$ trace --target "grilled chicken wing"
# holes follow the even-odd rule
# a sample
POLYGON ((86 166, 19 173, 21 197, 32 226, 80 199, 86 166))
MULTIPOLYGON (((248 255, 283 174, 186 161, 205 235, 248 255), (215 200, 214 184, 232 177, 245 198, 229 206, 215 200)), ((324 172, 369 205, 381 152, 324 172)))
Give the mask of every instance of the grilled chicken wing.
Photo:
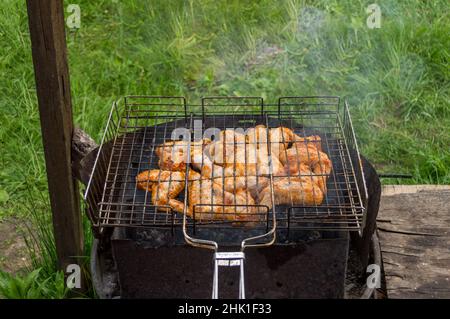
POLYGON ((321 137, 317 135, 309 136, 305 137, 301 137, 297 135, 294 136, 294 141, 295 143, 299 143, 302 142, 306 144, 315 146, 317 150, 322 151, 321 141, 321 137))
POLYGON ((215 141, 208 146, 208 151, 211 158, 214 163, 222 166, 235 163, 245 163, 246 159, 245 144, 246 139, 244 135, 234 131, 235 130, 228 129, 221 132, 217 141, 215 141))
POLYGON ((182 140, 178 141, 168 141, 157 147, 155 150, 156 155, 159 157, 159 167, 164 170, 179 171, 184 171, 189 158, 188 149, 189 142, 190 143, 191 149, 196 148, 202 149, 203 147, 211 142, 209 139, 204 139, 199 141, 191 142, 182 140))
POLYGON ((246 138, 247 143, 256 145, 257 149, 264 148, 270 149, 270 154, 273 156, 278 157, 280 153, 284 151, 288 146, 292 142, 296 139, 295 133, 290 129, 282 126, 275 128, 268 129, 263 125, 259 125, 254 128, 247 129, 246 138), (269 136, 270 144, 268 148, 268 138, 269 136))
POLYGON ((272 153, 270 156, 265 149, 259 149, 257 160, 257 163, 254 174, 257 176, 262 175, 266 176, 273 173, 273 176, 284 176, 284 166, 280 161, 277 155, 272 153))
POLYGON ((226 144, 218 143, 212 143, 205 148, 206 154, 211 156, 212 162, 225 168, 223 176, 262 176, 271 174, 278 175, 283 172, 283 164, 279 161, 277 153, 272 153, 270 157, 267 145, 263 138, 258 142, 254 143, 249 141, 261 137, 262 132, 258 133, 258 130, 265 130, 264 126, 260 126, 252 132, 248 133, 247 143, 242 143, 242 139, 234 144, 231 142, 226 144))
POLYGON ((245 134, 239 132, 239 131, 232 129, 225 129, 227 130, 222 130, 219 134, 218 142, 219 141, 221 141, 229 143, 237 142, 238 143, 245 143, 246 139, 245 134))
MULTIPOLYGON (((267 144, 267 138, 263 139, 267 134, 267 130, 265 126, 261 125, 247 131, 245 138, 246 143, 243 143, 244 139, 242 134, 228 130, 223 134, 218 142, 212 143, 205 148, 203 152, 197 150, 191 153, 192 158, 191 161, 195 169, 201 172, 204 177, 213 178, 214 183, 221 185, 224 190, 235 194, 239 191, 245 190, 249 192, 253 198, 257 198, 259 193, 268 185, 269 181, 268 176, 272 173, 276 176, 284 176, 284 165, 279 161, 278 156, 269 156, 267 144)), ((273 132, 281 132, 281 130, 276 130, 273 132)))
MULTIPOLYGON (((158 184, 152 184, 152 199, 158 191, 163 195, 165 199, 169 199, 167 203, 175 212, 182 213, 186 213, 189 217, 194 218, 194 211, 196 220, 204 221, 215 220, 224 220, 236 222, 256 222, 262 220, 264 216, 257 207, 253 207, 255 202, 251 194, 241 187, 233 193, 225 190, 222 184, 213 182, 213 179, 205 179, 197 171, 190 170, 188 180, 190 185, 188 198, 189 205, 185 212, 183 203, 168 196, 165 188, 160 189, 156 189, 158 184)), ((228 188, 231 188, 231 184, 229 184, 228 188)))
POLYGON ((206 152, 201 150, 197 148, 197 149, 192 150, 191 155, 191 162, 193 167, 200 172, 203 177, 208 178, 217 178, 227 176, 239 175, 245 171, 241 165, 225 167, 215 164, 209 157, 206 152))
POLYGON ((167 141, 155 149, 155 153, 159 158, 159 167, 164 170, 183 171, 186 167, 186 161, 188 142, 186 141, 167 141))
POLYGON ((237 193, 238 191, 247 190, 255 198, 260 191, 268 185, 268 178, 256 173, 256 165, 237 163, 228 165, 224 167, 213 163, 206 153, 199 150, 194 150, 191 154, 191 162, 194 168, 200 172, 202 177, 206 179, 210 179, 215 183, 222 187, 226 192, 237 193))
POLYGON ((253 144, 240 144, 239 147, 242 150, 235 150, 236 162, 231 163, 227 163, 222 166, 214 163, 208 156, 209 147, 213 146, 213 144, 207 147, 203 153, 199 152, 194 152, 192 161, 193 166, 201 172, 204 177, 213 178, 214 182, 222 186, 226 191, 234 193, 241 190, 248 190, 254 199, 258 196, 259 192, 267 186, 269 182, 268 175, 273 172, 277 176, 284 174, 284 168, 280 161, 274 156, 271 161, 266 148, 258 148, 253 144))
POLYGON ((154 169, 142 172, 136 177, 137 187, 143 190, 150 191, 152 203, 157 206, 169 206, 177 212, 178 206, 182 203, 175 199, 185 187, 185 172, 169 171, 154 169))
MULTIPOLYGON (((298 205, 320 205, 322 202, 324 197, 322 191, 318 185, 312 181, 310 177, 304 176, 306 177, 274 177, 273 188, 275 204, 278 205, 289 205, 293 206, 298 205)), ((270 185, 261 192, 259 204, 267 206, 270 210, 273 206, 271 195, 270 185)))
POLYGON ((270 129, 269 132, 269 141, 270 153, 272 157, 279 157, 288 147, 290 143, 294 140, 295 136, 294 132, 290 129, 282 126, 270 129))
POLYGON ((246 139, 246 143, 251 145, 255 145, 257 149, 262 148, 267 148, 267 136, 269 131, 266 127, 265 125, 258 125, 253 128, 248 128, 245 135, 246 139))
POLYGON ((145 190, 153 184, 157 184, 162 182, 166 182, 168 183, 173 182, 177 183, 178 182, 184 182, 185 175, 184 172, 172 171, 156 169, 144 171, 137 175, 136 179, 139 189, 145 190))
POLYGON ((191 182, 189 190, 189 206, 186 210, 187 215, 192 218, 202 221, 217 220, 240 221, 259 221, 260 217, 257 213, 259 209, 250 205, 256 205, 251 195, 246 190, 240 190, 234 194, 230 192, 224 191, 221 185, 213 182, 209 179, 202 179, 191 182))
POLYGON ((302 169, 302 165, 307 165, 316 176, 316 180, 324 194, 326 191, 326 178, 331 172, 332 168, 332 164, 327 154, 319 150, 311 143, 306 143, 302 142, 294 142, 292 147, 280 154, 280 160, 285 166, 285 172, 290 175, 294 176, 299 174, 302 169))

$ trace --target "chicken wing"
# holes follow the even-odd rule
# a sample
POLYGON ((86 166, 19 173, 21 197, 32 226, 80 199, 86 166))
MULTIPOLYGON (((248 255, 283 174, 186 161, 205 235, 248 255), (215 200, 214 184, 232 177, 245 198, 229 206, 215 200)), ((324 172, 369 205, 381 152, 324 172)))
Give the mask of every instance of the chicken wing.
POLYGON ((226 191, 218 184, 209 179, 202 179, 192 181, 189 186, 189 206, 186 210, 186 215, 200 221, 220 220, 241 222, 254 221, 260 221, 263 215, 258 213, 260 209, 250 205, 255 205, 253 198, 247 191, 243 190, 238 191, 234 194, 226 191))
POLYGON ((274 178, 273 187, 273 191, 275 203, 273 203, 271 195, 271 186, 266 187, 261 193, 259 203, 260 205, 264 205, 272 209, 273 205, 289 205, 293 206, 298 205, 320 205, 323 200, 323 195, 322 191, 318 185, 312 181, 310 177, 280 177, 274 178))
POLYGON ((245 143, 246 139, 244 135, 234 131, 234 130, 229 129, 220 132, 219 139, 211 143, 208 148, 209 154, 211 158, 214 163, 222 166, 237 163, 244 163, 246 160, 246 154, 245 143))
POLYGON ((326 191, 326 180, 332 169, 332 163, 327 154, 319 150, 311 143, 306 143, 302 142, 294 142, 292 147, 280 154, 280 159, 285 167, 285 171, 288 175, 297 176, 302 170, 302 165, 307 165, 316 176, 316 180, 324 194, 326 191))
MULTIPOLYGON (((243 139, 239 133, 229 133, 227 134, 221 134, 221 139, 217 142, 212 143, 206 147, 203 152, 198 149, 191 152, 191 162, 194 168, 200 172, 206 178, 212 178, 214 182, 219 185, 226 191, 235 194, 239 191, 245 190, 249 192, 253 198, 257 198, 258 194, 268 185, 269 181, 268 176, 273 172, 276 176, 283 175, 284 171, 284 167, 276 156, 270 158, 267 148, 267 144, 258 149, 258 143, 242 143, 243 139), (228 145, 222 142, 228 138, 228 145), (231 142, 231 136, 234 136, 234 142, 231 142), (224 163, 221 161, 229 161, 224 163)), ((257 129, 266 131, 265 126, 259 126, 257 129)), ((254 133, 247 132, 247 137, 254 133)), ((259 133, 255 132, 255 135, 259 133)))
POLYGON ((159 167, 164 170, 178 171, 182 171, 186 169, 188 141, 166 141, 155 149, 155 153, 159 158, 159 167))
POLYGON ((190 143, 191 149, 196 148, 202 148, 212 142, 208 139, 205 139, 197 141, 191 142, 182 140, 178 141, 168 141, 157 147, 155 150, 156 155, 159 157, 159 167, 164 170, 179 171, 184 171, 189 158, 188 149, 190 143))
POLYGON ((278 157, 279 153, 283 152, 288 146, 292 142, 296 139, 295 133, 290 129, 286 127, 281 126, 276 128, 267 129, 267 127, 263 125, 259 125, 254 128, 248 129, 246 133, 246 139, 247 143, 256 145, 257 149, 264 148, 270 149, 270 155, 278 157), (270 147, 268 147, 268 138, 270 141, 270 147))
MULTIPOLYGON (((154 206, 169 206, 176 211, 179 209, 178 205, 183 204, 175 199, 182 191, 185 186, 185 173, 177 171, 170 171, 154 169, 142 172, 136 176, 137 188, 151 192, 151 200, 154 206)), ((160 210, 164 210, 164 208, 159 208, 160 210)))
MULTIPOLYGON (((226 163, 221 166, 214 163, 208 156, 208 151, 216 145, 212 144, 206 148, 204 153, 196 152, 193 157, 192 162, 194 167, 202 172, 202 175, 209 178, 213 178, 214 182, 222 186, 225 191, 236 193, 237 191, 246 190, 255 198, 260 191, 267 186, 269 180, 267 177, 272 171, 276 174, 281 174, 284 170, 283 166, 276 157, 271 161, 266 148, 262 148, 258 149, 255 144, 240 144, 235 148, 234 153, 235 157, 233 162, 226 163), (202 162, 203 165, 198 165, 202 162)), ((215 154, 217 148, 211 151, 215 154)), ((221 144, 218 148, 221 149, 221 144)))
POLYGON ((269 134, 270 150, 270 154, 274 157, 279 157, 281 153, 283 153, 288 147, 291 142, 294 141, 295 134, 291 129, 281 126, 279 127, 270 129, 269 134))
POLYGON ((267 148, 267 139, 268 133, 269 131, 265 125, 258 125, 253 128, 248 128, 245 135, 246 139, 246 143, 251 145, 255 145, 256 149, 263 148, 267 148))
POLYGON ((214 163, 207 154, 207 150, 203 151, 197 148, 191 151, 191 163, 194 168, 198 171, 206 178, 216 178, 228 176, 239 176, 244 174, 246 169, 241 165, 230 165, 226 167, 221 166, 214 163))
POLYGON ((321 141, 321 137, 318 135, 309 136, 305 137, 301 137, 297 135, 295 135, 294 138, 294 142, 298 143, 301 142, 305 143, 306 144, 310 144, 316 147, 317 150, 322 151, 321 141))

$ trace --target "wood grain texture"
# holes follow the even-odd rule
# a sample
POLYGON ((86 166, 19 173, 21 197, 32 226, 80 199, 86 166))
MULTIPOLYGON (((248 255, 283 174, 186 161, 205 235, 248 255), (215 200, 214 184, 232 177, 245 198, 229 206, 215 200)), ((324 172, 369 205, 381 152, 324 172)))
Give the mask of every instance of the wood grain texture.
POLYGON ((79 263, 79 257, 83 255, 83 242, 79 194, 77 183, 72 176, 71 157, 71 143, 73 127, 70 88, 67 60, 63 5, 62 0, 27 0, 27 6, 37 93, 46 166, 57 253, 61 269, 65 269, 67 264, 79 263))
POLYGON ((98 146, 94 140, 86 133, 82 130, 75 127, 73 132, 72 143, 72 167, 74 176, 81 182, 85 185, 88 184, 91 172, 92 172, 95 160, 95 156, 98 150, 98 146))
POLYGON ((387 191, 382 197, 380 210, 377 222, 387 283, 388 298, 450 298, 450 207, 448 203, 450 196, 450 189, 441 188, 430 191, 428 187, 423 190, 407 188, 401 193, 398 187, 395 192, 387 191))

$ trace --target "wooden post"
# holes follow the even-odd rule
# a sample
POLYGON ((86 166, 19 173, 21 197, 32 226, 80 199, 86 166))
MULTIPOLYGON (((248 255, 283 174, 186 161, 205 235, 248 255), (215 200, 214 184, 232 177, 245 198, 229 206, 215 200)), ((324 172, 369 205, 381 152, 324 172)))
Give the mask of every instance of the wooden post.
POLYGON ((43 141, 53 221, 55 241, 60 268, 65 271, 68 264, 80 264, 80 258, 83 254, 83 235, 80 208, 80 201, 77 183, 73 177, 71 165, 71 143, 73 127, 70 88, 66 47, 63 0, 27 0, 27 4, 33 59, 43 141))

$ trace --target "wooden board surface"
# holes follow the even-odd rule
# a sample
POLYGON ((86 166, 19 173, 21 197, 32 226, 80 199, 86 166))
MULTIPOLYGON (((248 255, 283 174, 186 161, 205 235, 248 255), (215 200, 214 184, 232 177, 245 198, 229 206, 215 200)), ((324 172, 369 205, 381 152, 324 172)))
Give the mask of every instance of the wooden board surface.
POLYGON ((450 186, 425 186, 416 185, 412 186, 384 187, 377 222, 387 284, 388 298, 450 298, 450 186))

